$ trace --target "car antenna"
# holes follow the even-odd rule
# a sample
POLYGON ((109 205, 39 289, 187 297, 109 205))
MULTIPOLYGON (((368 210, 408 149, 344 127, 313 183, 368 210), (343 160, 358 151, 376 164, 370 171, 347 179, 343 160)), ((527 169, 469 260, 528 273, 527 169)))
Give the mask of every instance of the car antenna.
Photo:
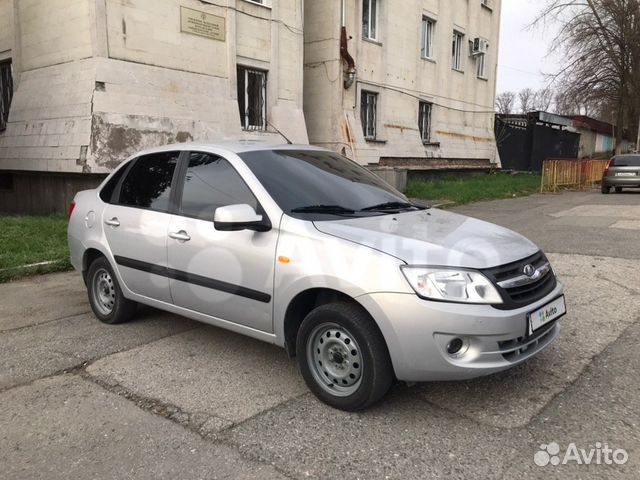
POLYGON ((265 118, 266 123, 270 126, 281 136, 286 140, 287 144, 291 145, 293 144, 289 139, 289 138, 284 135, 277 127, 267 120, 265 118))

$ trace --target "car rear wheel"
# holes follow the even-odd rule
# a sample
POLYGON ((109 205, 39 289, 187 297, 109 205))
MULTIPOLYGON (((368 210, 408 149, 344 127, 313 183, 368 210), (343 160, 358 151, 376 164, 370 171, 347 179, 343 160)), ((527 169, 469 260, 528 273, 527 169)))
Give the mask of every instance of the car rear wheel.
POLYGON ((137 304, 125 298, 119 285, 116 277, 110 264, 103 256, 93 261, 89 267, 86 277, 89 300, 93 311, 96 317, 104 323, 111 324, 116 324, 125 322, 131 319, 136 312, 137 304))
POLYGON ((615 192, 617 193, 621 193, 623 190, 623 188, 621 187, 615 187, 615 192))
POLYGON ((348 411, 356 411, 364 409, 381 399, 387 392, 394 380, 394 374, 387 347, 383 337, 371 318, 358 306, 350 303, 340 302, 320 306, 310 312, 304 320, 298 333, 296 349, 303 378, 312 392, 323 402, 335 408, 348 411))
POLYGON ((603 185, 602 187, 601 185, 601 193, 604 194, 609 194, 610 192, 610 187, 607 187, 603 185))

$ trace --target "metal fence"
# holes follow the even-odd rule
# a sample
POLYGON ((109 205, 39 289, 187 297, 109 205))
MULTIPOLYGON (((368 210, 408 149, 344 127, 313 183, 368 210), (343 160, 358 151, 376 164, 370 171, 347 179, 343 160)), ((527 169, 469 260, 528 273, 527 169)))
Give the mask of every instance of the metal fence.
POLYGON ((543 162, 541 189, 542 192, 555 192, 562 188, 571 189, 583 189, 590 188, 601 182, 608 160, 548 159, 543 162))

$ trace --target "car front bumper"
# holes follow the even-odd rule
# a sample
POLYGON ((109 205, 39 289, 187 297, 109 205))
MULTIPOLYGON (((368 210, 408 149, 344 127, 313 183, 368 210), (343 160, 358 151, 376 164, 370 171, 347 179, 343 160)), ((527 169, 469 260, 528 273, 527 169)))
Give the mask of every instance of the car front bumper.
POLYGON ((528 306, 514 310, 500 310, 487 305, 469 305, 427 301, 414 294, 386 293, 375 293, 358 297, 358 301, 374 316, 385 338, 397 378, 401 380, 413 382, 468 379, 491 374, 513 367, 536 355, 550 345, 560 333, 559 318, 528 336, 528 314, 563 295, 563 286, 559 281, 556 288, 546 297, 528 306), (455 356, 447 354, 447 347, 452 340, 458 338, 463 339, 464 348, 455 356))

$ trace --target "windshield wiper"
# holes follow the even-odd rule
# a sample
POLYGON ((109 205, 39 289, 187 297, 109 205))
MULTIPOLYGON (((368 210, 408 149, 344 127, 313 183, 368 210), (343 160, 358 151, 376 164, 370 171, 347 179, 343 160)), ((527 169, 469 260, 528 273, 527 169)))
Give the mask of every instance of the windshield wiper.
POLYGON ((340 206, 341 205, 310 205, 312 206, 299 207, 291 210, 292 213, 308 213, 331 214, 354 214, 355 210, 340 206))
POLYGON ((423 209, 425 208, 411 203, 405 202, 387 202, 361 209, 360 211, 364 212, 381 211, 395 211, 408 209, 412 208, 419 209, 423 209))

